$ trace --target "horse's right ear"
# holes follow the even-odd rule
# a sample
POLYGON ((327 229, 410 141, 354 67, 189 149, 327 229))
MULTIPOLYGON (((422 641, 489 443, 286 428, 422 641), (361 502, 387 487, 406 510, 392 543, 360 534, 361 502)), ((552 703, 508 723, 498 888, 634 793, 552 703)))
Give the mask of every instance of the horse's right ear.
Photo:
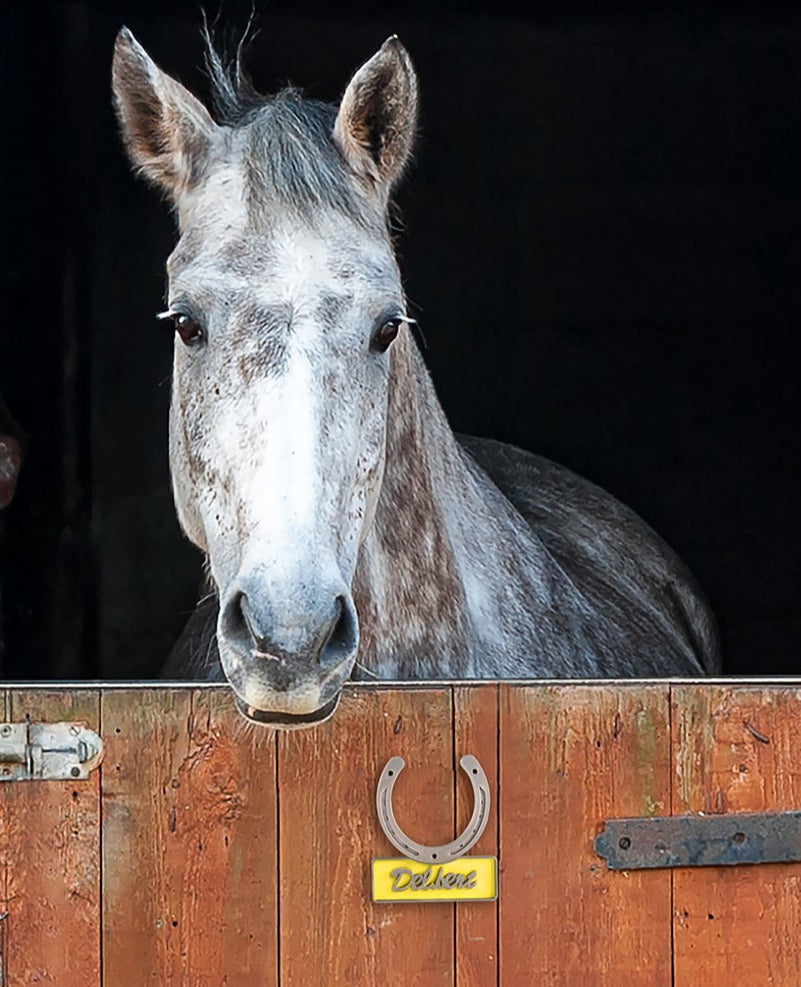
POLYGON ((205 161, 216 126, 205 107, 188 90, 158 67, 128 29, 123 27, 116 38, 112 70, 112 83, 115 106, 127 152, 134 167, 176 200, 196 179, 205 161))
POLYGON ((378 52, 355 73, 343 96, 334 127, 333 137, 341 152, 356 174, 365 179, 385 198, 401 174, 410 155, 417 119, 418 89, 416 75, 408 54, 396 36, 391 36, 378 52))

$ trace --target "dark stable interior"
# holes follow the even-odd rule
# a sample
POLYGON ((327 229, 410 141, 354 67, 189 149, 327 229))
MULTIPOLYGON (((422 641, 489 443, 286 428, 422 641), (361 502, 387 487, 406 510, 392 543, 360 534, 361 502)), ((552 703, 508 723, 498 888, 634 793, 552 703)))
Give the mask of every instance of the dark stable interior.
MULTIPOLYGON (((710 599, 721 626, 726 674, 797 674, 801 616, 798 296, 801 216, 801 16, 788 5, 531 4, 331 3, 259 3, 249 65, 259 89, 272 91, 290 80, 320 99, 338 100, 350 74, 392 33, 398 33, 417 64, 423 111, 415 162, 397 196, 405 227, 397 242, 408 294, 427 341, 426 359, 455 430, 511 441, 559 461, 599 483, 640 513, 688 561, 710 599)), ((4 675, 9 678, 152 678, 191 609, 201 580, 201 559, 180 533, 171 502, 166 444, 172 337, 152 319, 163 303, 164 263, 174 238, 172 217, 156 194, 130 176, 109 100, 109 68, 115 32, 125 22, 158 62, 201 96, 205 93, 198 2, 72 0, 64 3, 4 3, 0 9, 3 138, 0 394, 23 434, 24 461, 14 500, 1 514, 4 675)), ((225 0, 221 21, 241 30, 251 4, 225 0)))

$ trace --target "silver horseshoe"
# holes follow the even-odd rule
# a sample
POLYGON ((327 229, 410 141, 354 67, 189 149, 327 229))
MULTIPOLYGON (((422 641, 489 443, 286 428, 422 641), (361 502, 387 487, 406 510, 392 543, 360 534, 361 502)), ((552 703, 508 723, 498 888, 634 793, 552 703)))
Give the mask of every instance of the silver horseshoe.
POLYGON ((404 759, 399 756, 392 757, 385 766, 380 777, 376 794, 376 803, 380 825, 388 840, 407 857, 429 863, 440 863, 455 860, 468 852, 480 837, 488 821, 490 804, 490 791, 486 776, 477 759, 471 755, 465 755, 460 760, 460 764, 470 780, 473 789, 474 805, 471 818, 461 835, 449 843, 438 846, 427 846, 413 841, 400 828, 395 818, 392 806, 392 792, 396 779, 405 765, 404 759))

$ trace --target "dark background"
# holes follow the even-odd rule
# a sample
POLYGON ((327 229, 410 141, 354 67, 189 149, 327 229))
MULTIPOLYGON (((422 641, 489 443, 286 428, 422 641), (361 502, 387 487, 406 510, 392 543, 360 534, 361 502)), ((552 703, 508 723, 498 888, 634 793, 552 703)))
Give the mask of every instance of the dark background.
MULTIPOLYGON (((722 628, 726 673, 797 673, 801 617, 797 332, 801 159, 801 15, 781 5, 558 4, 435 6, 431 3, 261 3, 250 63, 258 87, 271 91, 291 79, 316 97, 337 100, 351 72, 395 31, 411 51, 421 79, 422 115, 416 162, 398 196, 406 229, 398 243, 406 284, 428 342, 427 360, 455 429, 512 441, 562 462, 604 486, 643 515, 686 559, 707 591, 722 628)), ((199 557, 177 530, 168 482, 167 433, 171 339, 151 318, 163 301, 163 263, 173 243, 172 220, 156 195, 130 176, 115 129, 108 80, 114 34, 126 22, 161 65, 204 95, 196 2, 6 3, 0 8, 3 151, 0 157, 3 251, 0 297, 0 391, 26 433, 26 458, 16 500, 6 513, 3 613, 8 677, 153 676, 192 606, 200 574, 199 557)), ((250 5, 228 0, 222 21, 243 26, 250 5)))

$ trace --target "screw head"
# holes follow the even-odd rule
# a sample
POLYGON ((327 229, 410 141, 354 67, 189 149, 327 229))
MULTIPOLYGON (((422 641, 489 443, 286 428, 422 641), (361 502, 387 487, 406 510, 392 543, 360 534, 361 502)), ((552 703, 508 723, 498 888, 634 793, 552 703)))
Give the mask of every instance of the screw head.
POLYGON ((619 845, 620 849, 624 850, 628 850, 631 846, 631 839, 626 836, 622 836, 619 841, 619 845))
POLYGON ((73 768, 72 766, 70 773, 72 777, 79 777, 81 772, 79 767, 78 766, 74 766, 73 768))
POLYGON ((11 732, 11 726, 5 723, 0 729, 0 733, 3 736, 8 736, 11 732))

